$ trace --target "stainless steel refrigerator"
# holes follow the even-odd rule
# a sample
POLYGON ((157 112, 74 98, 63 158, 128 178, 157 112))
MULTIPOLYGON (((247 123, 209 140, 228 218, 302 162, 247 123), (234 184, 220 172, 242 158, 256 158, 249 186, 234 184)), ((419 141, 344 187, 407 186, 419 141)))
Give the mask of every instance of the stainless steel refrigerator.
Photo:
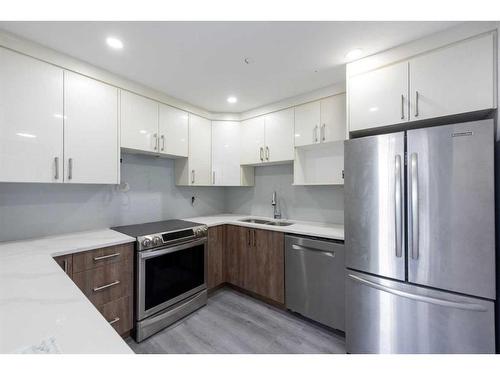
POLYGON ((493 119, 473 122, 425 128, 348 140, 345 144, 346 336, 347 352, 352 353, 495 353, 495 321, 494 317, 495 283, 494 128, 493 119))

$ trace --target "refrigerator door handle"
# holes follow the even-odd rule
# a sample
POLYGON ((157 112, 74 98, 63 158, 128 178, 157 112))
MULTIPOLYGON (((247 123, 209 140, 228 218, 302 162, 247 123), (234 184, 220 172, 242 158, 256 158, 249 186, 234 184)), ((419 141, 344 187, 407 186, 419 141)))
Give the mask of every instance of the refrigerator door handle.
POLYGON ((410 180, 411 220, 411 255, 412 259, 418 259, 419 253, 419 217, 418 206, 419 202, 418 179, 418 162, 417 153, 412 153, 410 163, 410 174, 411 182, 410 180))
POLYGON ((395 247, 396 257, 401 257, 402 255, 402 198, 401 168, 401 155, 396 155, 395 158, 395 215, 395 247))
POLYGON ((351 274, 346 275, 351 279, 355 281, 385 292, 401 297, 436 305, 458 309, 481 312, 484 312, 488 310, 485 306, 479 304, 464 302, 449 301, 451 300, 432 297, 411 293, 405 291, 392 288, 367 280, 359 276, 351 274))

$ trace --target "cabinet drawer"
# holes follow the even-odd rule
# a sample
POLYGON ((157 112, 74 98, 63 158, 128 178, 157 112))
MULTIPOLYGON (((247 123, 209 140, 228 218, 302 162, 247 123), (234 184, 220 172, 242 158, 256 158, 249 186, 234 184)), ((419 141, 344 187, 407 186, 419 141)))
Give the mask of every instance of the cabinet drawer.
POLYGON ((98 307, 98 309, 104 317, 115 329, 121 336, 126 333, 132 329, 132 297, 126 296, 119 299, 105 304, 98 307))
POLYGON ((132 294, 132 274, 133 276, 132 262, 121 262, 107 265, 90 270, 81 272, 73 273, 73 279, 75 283, 95 306, 99 306, 122 297, 132 294))
POLYGON ((131 263, 133 259, 134 247, 133 243, 118 245, 75 254, 73 256, 73 272, 80 272, 97 268, 106 265, 118 263, 124 261, 131 263))

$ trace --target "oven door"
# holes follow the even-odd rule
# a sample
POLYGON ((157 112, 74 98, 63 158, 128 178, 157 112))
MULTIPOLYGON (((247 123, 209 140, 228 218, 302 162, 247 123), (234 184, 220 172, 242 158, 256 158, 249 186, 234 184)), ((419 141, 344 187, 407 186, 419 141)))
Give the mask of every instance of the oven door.
POLYGON ((206 255, 207 238, 170 247, 166 247, 139 252, 137 256, 137 319, 141 320, 158 312, 206 288, 206 255))

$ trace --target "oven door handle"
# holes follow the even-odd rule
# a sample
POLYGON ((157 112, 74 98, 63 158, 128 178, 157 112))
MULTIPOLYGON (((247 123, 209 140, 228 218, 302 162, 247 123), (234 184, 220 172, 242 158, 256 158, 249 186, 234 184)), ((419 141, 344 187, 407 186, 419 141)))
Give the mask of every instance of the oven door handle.
POLYGON ((205 244, 207 242, 207 238, 203 238, 198 240, 185 243, 176 246, 170 247, 165 247, 139 252, 139 259, 147 259, 152 258, 171 253, 187 249, 196 246, 205 244))

